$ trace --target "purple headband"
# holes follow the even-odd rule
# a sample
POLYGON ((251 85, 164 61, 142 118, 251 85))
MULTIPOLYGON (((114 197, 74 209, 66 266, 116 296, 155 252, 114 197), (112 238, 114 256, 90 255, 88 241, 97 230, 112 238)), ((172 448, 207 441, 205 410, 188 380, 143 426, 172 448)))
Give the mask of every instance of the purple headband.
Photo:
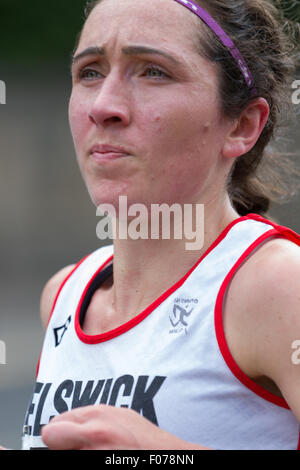
POLYGON ((174 0, 187 8, 203 20, 212 31, 218 36, 220 40, 223 44, 229 51, 237 63, 240 70, 244 77, 246 84, 250 88, 253 95, 257 94, 257 90, 254 86, 254 80, 251 72, 248 66, 240 52, 233 42, 230 38, 215 20, 210 16, 208 12, 198 5, 193 2, 189 0, 174 0))

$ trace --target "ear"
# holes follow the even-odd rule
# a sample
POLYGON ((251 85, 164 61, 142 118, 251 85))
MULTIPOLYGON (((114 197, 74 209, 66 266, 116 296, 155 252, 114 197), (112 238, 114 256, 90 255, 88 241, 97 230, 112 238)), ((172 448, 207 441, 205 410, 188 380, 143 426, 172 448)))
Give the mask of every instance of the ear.
POLYGON ((267 122, 270 111, 267 101, 263 98, 258 98, 249 104, 235 121, 228 133, 222 149, 222 155, 226 158, 236 158, 248 152, 254 147, 260 136, 267 122))

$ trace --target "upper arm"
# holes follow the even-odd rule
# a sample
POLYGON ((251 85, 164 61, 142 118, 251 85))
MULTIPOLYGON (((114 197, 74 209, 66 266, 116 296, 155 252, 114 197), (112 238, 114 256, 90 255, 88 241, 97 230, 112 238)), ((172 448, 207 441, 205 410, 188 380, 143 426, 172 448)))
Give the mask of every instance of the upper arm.
POLYGON ((71 265, 62 269, 49 279, 49 280, 45 285, 42 292, 40 302, 40 314, 42 325, 46 328, 56 296, 60 287, 62 283, 69 274, 74 269, 75 265, 71 265))
POLYGON ((300 340, 300 248, 295 246, 295 249, 284 255, 277 269, 281 269, 281 275, 275 275, 275 281, 272 286, 268 286, 271 316, 269 316, 264 335, 266 339, 266 348, 260 347, 260 360, 266 371, 270 374, 277 385, 289 406, 300 423, 300 398, 299 394, 300 386, 300 365, 294 361, 294 351, 293 346, 296 341, 300 340), (264 358, 264 349, 266 349, 267 353, 264 358))
POLYGON ((258 376, 265 376, 271 379, 277 386, 296 417, 300 422, 300 364, 294 360, 295 356, 294 342, 300 339, 300 247, 286 240, 278 239, 267 244, 245 264, 240 277, 241 283, 234 288, 239 289, 239 295, 243 303, 240 307, 243 312, 243 331, 247 331, 247 343, 251 350, 250 357, 254 364, 254 368, 258 376))

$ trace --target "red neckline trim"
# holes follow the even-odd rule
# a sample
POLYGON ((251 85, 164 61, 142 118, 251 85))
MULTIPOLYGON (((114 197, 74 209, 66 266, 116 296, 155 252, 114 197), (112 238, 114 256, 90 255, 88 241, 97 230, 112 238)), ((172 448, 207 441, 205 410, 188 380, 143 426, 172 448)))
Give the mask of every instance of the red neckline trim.
MULTIPOLYGON (((220 351, 228 367, 237 379, 250 390, 264 399, 278 406, 288 409, 290 408, 286 401, 282 398, 268 391, 260 386, 244 373, 239 367, 232 356, 226 341, 223 325, 223 300, 229 284, 237 270, 249 255, 264 241, 271 237, 280 237, 284 236, 274 228, 260 236, 253 244, 252 243, 235 264, 227 275, 219 291, 216 302, 215 309, 215 327, 216 337, 219 345, 220 351)), ((270 223, 271 226, 276 227, 276 224, 270 223)))
POLYGON ((221 233, 217 238, 191 269, 176 283, 166 291, 157 299, 139 314, 131 320, 112 330, 96 335, 89 335, 85 334, 80 325, 79 316, 82 304, 89 288, 94 279, 109 262, 113 260, 114 255, 110 256, 108 260, 105 261, 92 277, 86 286, 77 307, 75 317, 75 330, 78 337, 84 343, 92 345, 110 340, 128 331, 144 320, 147 316, 175 291, 179 288, 196 268, 203 260, 226 236, 233 226, 245 220, 254 219, 262 221, 266 224, 266 220, 255 214, 248 214, 250 215, 240 217, 231 222, 221 233))

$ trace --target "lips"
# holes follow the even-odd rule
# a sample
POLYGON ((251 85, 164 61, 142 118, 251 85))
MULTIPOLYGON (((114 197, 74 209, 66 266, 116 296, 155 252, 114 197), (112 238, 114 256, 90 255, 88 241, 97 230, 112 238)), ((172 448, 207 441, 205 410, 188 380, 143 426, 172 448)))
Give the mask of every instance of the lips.
POLYGON ((104 144, 98 145, 100 144, 97 144, 91 147, 89 154, 94 160, 99 162, 107 160, 113 160, 125 157, 128 157, 130 154, 128 150, 123 147, 119 146, 104 144))

